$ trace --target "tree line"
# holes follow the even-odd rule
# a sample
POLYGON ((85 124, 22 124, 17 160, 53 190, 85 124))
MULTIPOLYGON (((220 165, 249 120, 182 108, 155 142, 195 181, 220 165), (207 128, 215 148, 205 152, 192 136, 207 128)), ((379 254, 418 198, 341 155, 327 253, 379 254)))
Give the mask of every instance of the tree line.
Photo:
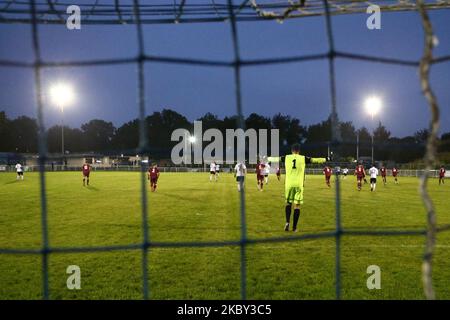
MULTIPOLYGON (((359 135, 360 156, 371 156, 371 132, 366 127, 356 128, 351 121, 339 122, 341 138, 339 146, 333 145, 331 141, 331 120, 327 119, 319 123, 307 126, 302 124, 300 119, 279 113, 270 118, 253 113, 244 119, 246 128, 261 129, 279 129, 280 147, 280 153, 289 152, 290 145, 294 143, 301 143, 304 152, 312 156, 325 154, 329 149, 334 150, 338 149, 341 157, 350 159, 356 157, 356 142, 359 135)), ((67 153, 85 153, 90 152, 119 154, 137 149, 139 142, 139 119, 132 120, 116 127, 110 122, 99 119, 95 119, 81 125, 79 128, 64 127, 65 149, 67 153)), ((422 158, 424 151, 424 145, 428 135, 428 130, 424 129, 417 131, 413 135, 404 137, 393 137, 391 133, 380 121, 373 132, 376 158, 380 160, 391 160, 399 162, 409 162, 422 158)), ((147 134, 149 148, 154 158, 169 158, 171 149, 177 142, 171 142, 171 133, 178 128, 184 128, 192 131, 193 123, 180 113, 169 109, 165 109, 146 116, 147 134)), ((34 153, 38 152, 38 127, 36 119, 25 116, 20 116, 14 119, 9 119, 4 111, 0 111, 0 152, 34 153)), ((217 128, 225 134, 225 129, 237 129, 237 116, 226 117, 222 119, 211 113, 208 113, 196 120, 202 121, 204 131, 210 128, 217 128)), ((61 125, 54 125, 46 130, 48 152, 53 153, 61 153, 61 125)), ((439 147, 439 152, 450 152, 450 131, 440 136, 439 147)))

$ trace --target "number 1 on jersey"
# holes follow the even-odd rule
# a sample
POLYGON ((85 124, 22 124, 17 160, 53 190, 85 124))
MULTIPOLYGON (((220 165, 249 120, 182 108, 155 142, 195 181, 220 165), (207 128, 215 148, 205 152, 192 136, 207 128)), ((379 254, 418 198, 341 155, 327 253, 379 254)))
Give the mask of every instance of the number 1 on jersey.
POLYGON ((292 169, 296 169, 296 159, 292 160, 293 164, 292 169))

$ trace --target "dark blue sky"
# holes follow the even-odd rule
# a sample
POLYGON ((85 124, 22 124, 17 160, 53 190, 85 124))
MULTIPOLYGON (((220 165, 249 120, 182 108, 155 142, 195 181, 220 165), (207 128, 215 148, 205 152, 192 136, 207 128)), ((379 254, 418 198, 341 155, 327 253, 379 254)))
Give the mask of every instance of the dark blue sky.
MULTIPOLYGON (((417 68, 403 67, 340 59, 336 60, 338 112, 341 120, 351 120, 357 125, 372 126, 362 107, 363 100, 369 95, 379 95, 383 101, 383 111, 379 118, 395 135, 404 136, 427 126, 429 118, 428 106, 421 93, 417 68)), ((243 108, 246 115, 252 112, 267 116, 280 112, 300 118, 303 124, 312 124, 326 119, 330 110, 328 67, 327 60, 267 66, 247 67, 242 70, 243 108)), ((193 120, 209 111, 221 117, 235 114, 233 69, 146 63, 146 85, 147 113, 170 107, 193 120)), ((64 79, 73 84, 77 92, 77 101, 64 111, 66 122, 73 127, 94 118, 106 119, 118 125, 137 117, 136 64, 114 66, 47 69, 43 71, 44 89, 56 80, 64 79)), ((420 59, 423 48, 423 34, 418 13, 382 13, 382 29, 370 31, 366 27, 366 14, 332 17, 337 50, 404 59, 420 59)), ((39 26, 43 59, 57 61, 133 57, 137 54, 136 30, 134 26, 95 26, 83 25, 81 31, 69 31, 63 25, 39 26)), ((327 52, 327 44, 323 17, 292 20, 280 24, 272 21, 239 23, 239 36, 242 57, 247 59, 277 57, 327 52)), ((206 24, 150 25, 144 28, 146 53, 155 55, 229 60, 233 59, 229 23, 206 24)), ((0 67, 0 110, 5 110, 10 118, 22 115, 36 116, 36 111, 32 69, 0 67)), ((30 25, 0 25, 0 59, 11 59, 32 62, 30 25)), ((450 62, 435 65, 431 70, 432 84, 438 98, 442 112, 442 132, 450 131, 450 62)), ((450 55, 450 10, 429 12, 440 43, 435 50, 435 56, 450 55)), ((46 125, 56 124, 60 118, 54 107, 45 105, 46 125)))

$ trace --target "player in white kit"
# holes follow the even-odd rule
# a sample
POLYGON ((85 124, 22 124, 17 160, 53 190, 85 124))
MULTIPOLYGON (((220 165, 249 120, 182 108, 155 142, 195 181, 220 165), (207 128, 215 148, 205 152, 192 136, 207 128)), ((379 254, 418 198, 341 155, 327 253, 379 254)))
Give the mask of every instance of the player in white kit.
POLYGON ((264 178, 265 184, 268 184, 268 180, 270 172, 270 164, 268 163, 266 163, 264 169, 264 178))
POLYGON ((24 179, 23 172, 23 168, 21 164, 19 163, 17 163, 15 167, 16 168, 17 178, 16 178, 17 180, 21 179, 22 180, 24 179))
POLYGON ((234 170, 235 171, 234 175, 236 178, 238 191, 240 191, 243 189, 244 185, 246 172, 247 170, 245 164, 241 162, 238 162, 235 167, 234 170))
POLYGON ((347 177, 349 170, 348 168, 344 168, 343 171, 343 178, 345 179, 347 177))
POLYGON ((216 181, 219 176, 220 169, 220 165, 218 164, 216 164, 215 167, 215 173, 216 181))
POLYGON ((216 167, 216 163, 214 162, 213 161, 210 165, 210 182, 212 182, 213 178, 214 176, 214 178, 217 183, 216 167))
POLYGON ((369 170, 370 180, 371 187, 371 191, 375 191, 376 187, 377 177, 379 172, 377 168, 373 165, 372 166, 369 170))

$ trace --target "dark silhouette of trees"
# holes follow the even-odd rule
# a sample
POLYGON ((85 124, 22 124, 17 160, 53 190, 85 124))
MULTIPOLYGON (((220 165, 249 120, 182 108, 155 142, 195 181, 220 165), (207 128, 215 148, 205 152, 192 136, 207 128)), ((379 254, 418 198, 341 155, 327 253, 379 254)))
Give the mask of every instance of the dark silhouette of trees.
POLYGON ((440 143, 438 149, 441 152, 450 152, 450 132, 442 134, 440 143))
POLYGON ((223 127, 223 121, 218 118, 217 115, 210 113, 209 112, 196 120, 202 122, 203 130, 204 131, 208 130, 206 129, 216 128, 222 131, 223 127))
POLYGON ((11 121, 10 126, 10 130, 12 150, 19 153, 33 153, 37 152, 38 146, 37 148, 38 126, 36 120, 25 116, 21 116, 11 121))
POLYGON ((251 113, 245 120, 245 125, 246 129, 251 128, 256 130, 263 129, 267 129, 267 130, 271 128, 271 122, 270 118, 267 118, 259 115, 255 113, 251 113))
POLYGON ((111 144, 116 131, 116 129, 112 123, 103 120, 95 119, 81 125, 81 129, 83 133, 84 137, 84 141, 87 151, 94 151, 98 152, 110 150, 112 145, 111 144))
POLYGON ((11 151, 12 149, 12 145, 11 126, 11 122, 7 117, 5 112, 1 110, 0 115, 0 151, 11 151))
POLYGON ((153 155, 158 157, 169 158, 172 148, 178 142, 171 142, 171 137, 172 133, 175 129, 182 128, 192 131, 192 123, 188 121, 188 119, 182 115, 170 109, 165 109, 160 112, 155 112, 146 118, 148 129, 148 142, 153 155))
POLYGON ((374 134, 374 141, 378 143, 384 143, 388 141, 391 135, 391 132, 387 130, 385 126, 380 122, 379 122, 378 126, 374 131, 373 136, 374 134))
POLYGON ((300 120, 287 115, 283 115, 279 113, 272 117, 272 128, 279 129, 280 143, 280 152, 281 154, 289 152, 290 146, 294 143, 302 143, 306 142, 307 130, 305 127, 300 124, 300 120))
POLYGON ((375 155, 378 157, 376 158, 384 159, 388 159, 389 157, 389 141, 391 134, 391 132, 387 130, 385 126, 384 127, 380 121, 376 129, 373 131, 375 155))
POLYGON ((428 139, 429 133, 428 129, 423 129, 419 130, 414 133, 414 137, 417 143, 426 143, 427 139, 428 139))
MULTIPOLYGON (((71 128, 67 126, 64 126, 64 147, 65 151, 70 153, 74 152, 78 152, 87 151, 85 140, 85 136, 81 130, 77 128, 71 128)), ((61 131, 61 126, 56 125, 51 127, 47 131, 47 143, 49 152, 53 153, 57 153, 61 152, 61 138, 62 140, 61 131)))
POLYGON ((356 130, 354 126, 351 122, 341 122, 340 124, 340 128, 342 140, 343 143, 348 144, 354 144, 356 140, 356 130))
MULTIPOLYGON (((342 141, 338 146, 331 145, 331 124, 330 119, 306 127, 302 125, 300 119, 279 113, 270 118, 253 113, 244 119, 245 129, 279 129, 279 138, 280 154, 289 153, 292 143, 300 143, 304 153, 313 156, 326 154, 328 147, 332 150, 336 150, 342 159, 354 158, 356 154, 357 135, 359 137, 359 155, 368 157, 371 153, 372 132, 364 127, 358 129, 350 122, 339 122, 342 141)), ((84 124, 79 128, 64 127, 65 149, 70 153, 102 152, 115 154, 128 153, 134 153, 139 146, 139 120, 135 119, 125 123, 117 128, 110 122, 98 119, 94 119, 84 124)), ((418 130, 411 136, 400 138, 391 136, 391 132, 380 122, 373 132, 376 160, 406 162, 417 160, 423 156, 425 143, 429 133, 427 129, 418 130)), ((180 113, 169 109, 163 109, 146 117, 148 144, 150 154, 155 158, 169 158, 173 147, 179 141, 171 142, 172 132, 176 129, 183 128, 194 134, 194 128, 193 123, 180 113)), ((25 116, 21 116, 15 119, 9 119, 5 112, 0 111, 0 152, 34 153, 38 151, 37 143, 38 129, 36 120, 25 116)), ((225 137, 226 129, 237 129, 237 116, 230 116, 222 119, 211 113, 207 113, 196 120, 202 121, 202 131, 213 128, 219 129, 225 137)), ((55 125, 47 130, 47 144, 49 153, 61 153, 61 126, 55 125)), ((439 152, 450 152, 450 132, 442 134, 439 140, 439 152)), ((268 150, 270 154, 270 135, 268 131, 268 150)), ((196 140, 204 146, 208 143, 196 140)))
POLYGON ((128 149, 133 149, 138 147, 139 141, 139 120, 135 119, 124 124, 116 130, 116 132, 112 140, 112 146, 114 150, 118 150, 122 153, 128 149))
POLYGON ((356 150, 357 132, 354 126, 351 122, 341 122, 340 125, 340 131, 342 140, 342 144, 339 151, 340 151, 343 156, 350 159, 351 158, 356 158, 356 150))

